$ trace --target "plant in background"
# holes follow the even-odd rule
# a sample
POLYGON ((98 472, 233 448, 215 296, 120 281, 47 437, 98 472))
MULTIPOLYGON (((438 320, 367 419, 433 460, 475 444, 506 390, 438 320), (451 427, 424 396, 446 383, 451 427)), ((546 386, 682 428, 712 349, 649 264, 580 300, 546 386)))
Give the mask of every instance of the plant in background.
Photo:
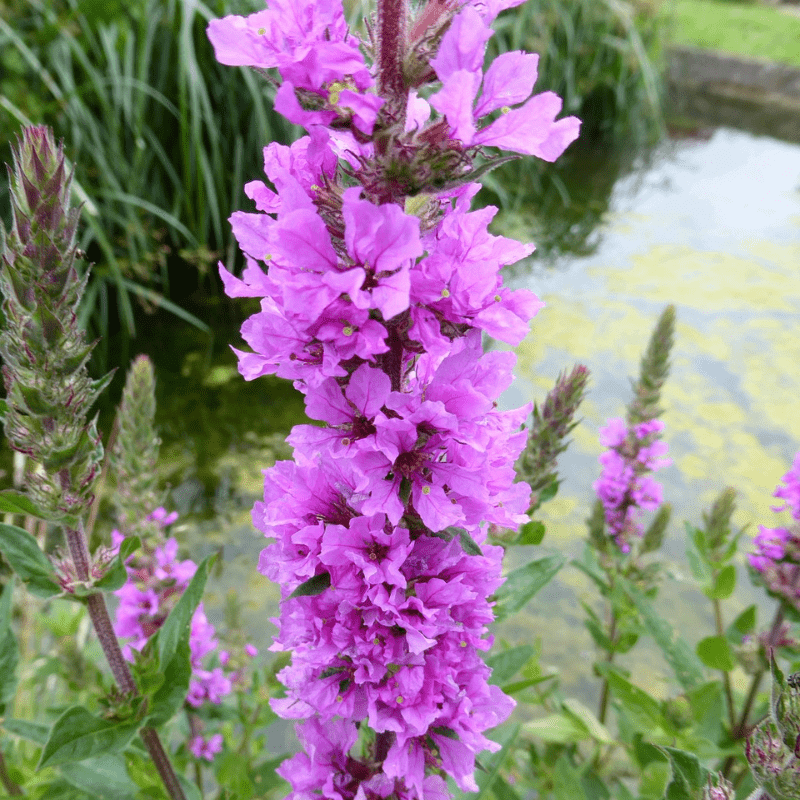
POLYGON ((298 10, 277 1, 258 14, 212 21, 208 33, 222 63, 278 70, 282 79, 275 108, 311 134, 290 147, 265 147, 265 169, 277 192, 256 181, 245 187, 261 213, 232 215, 233 230, 249 262, 241 281, 220 268, 229 295, 263 297, 262 310, 245 323, 242 333, 254 353, 240 353, 240 371, 248 380, 271 372, 291 379, 306 396, 307 413, 326 427, 297 426, 289 437, 296 458, 265 471, 265 500, 254 508, 254 524, 276 541, 263 552, 259 568, 282 587, 282 612, 274 649, 293 651, 292 664, 279 674, 287 695, 271 705, 284 718, 304 720, 296 728, 306 751, 286 761, 279 770, 298 798, 314 794, 420 797, 447 793, 446 775, 464 792, 478 789, 473 774, 477 752, 500 748, 483 733, 507 717, 514 703, 486 681, 491 673, 478 654, 489 647, 490 597, 500 586, 500 548, 486 544, 487 524, 513 528, 526 521, 530 489, 514 480, 513 464, 525 442, 520 426, 529 409, 500 413, 495 400, 511 380, 512 354, 481 352, 481 330, 516 345, 541 305, 533 293, 504 289, 498 271, 533 249, 486 231, 495 209, 471 212, 477 154, 491 145, 554 160, 577 135, 577 119, 555 120, 562 103, 552 92, 532 96, 537 56, 507 52, 483 71, 485 47, 497 12, 518 2, 453 6, 431 2, 413 18, 404 0, 380 0, 371 43, 376 62, 371 72, 338 4, 302 3, 298 10), (422 91, 429 82, 441 84, 433 93, 422 91))

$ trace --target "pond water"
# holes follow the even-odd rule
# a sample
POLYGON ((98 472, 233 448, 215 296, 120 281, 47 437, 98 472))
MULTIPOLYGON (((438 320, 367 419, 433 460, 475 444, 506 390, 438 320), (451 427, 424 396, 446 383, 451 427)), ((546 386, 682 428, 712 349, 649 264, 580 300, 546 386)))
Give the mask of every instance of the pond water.
MULTIPOLYGON (((637 378, 640 358, 659 313, 671 302, 677 307, 677 326, 671 373, 662 396, 666 438, 674 464, 658 473, 673 514, 664 547, 676 581, 664 585, 660 607, 690 644, 712 633, 712 604, 693 588, 686 565, 683 520, 701 525, 701 514, 727 485, 738 491, 735 525, 752 525, 742 540, 746 551, 759 523, 772 527, 790 522, 789 515, 771 513, 772 493, 800 446, 800 146, 721 128, 704 137, 668 142, 653 158, 648 169, 617 181, 600 233, 601 239, 594 254, 517 274, 510 283, 534 289, 547 304, 534 321, 529 337, 518 349, 517 382, 503 399, 510 406, 545 397, 560 370, 580 360, 591 369, 590 395, 581 408, 583 423, 574 430, 573 443, 559 463, 564 480, 559 495, 542 509, 547 532, 543 546, 577 554, 581 549, 593 483, 599 475, 598 430, 610 416, 622 416, 631 394, 629 378, 637 378)), ((593 595, 577 570, 567 569, 529 605, 534 618, 503 630, 510 640, 520 640, 533 629, 543 632, 544 661, 562 671, 562 681, 579 691, 594 694, 567 665, 585 665, 593 650, 575 597, 592 601, 593 595), (565 623, 554 633, 553 616, 565 623)), ((772 604, 750 586, 742 558, 737 589, 726 608, 727 622, 752 602, 760 602, 759 623, 767 625, 772 604)), ((651 686, 663 685, 666 667, 655 649, 637 650, 636 679, 651 686)))

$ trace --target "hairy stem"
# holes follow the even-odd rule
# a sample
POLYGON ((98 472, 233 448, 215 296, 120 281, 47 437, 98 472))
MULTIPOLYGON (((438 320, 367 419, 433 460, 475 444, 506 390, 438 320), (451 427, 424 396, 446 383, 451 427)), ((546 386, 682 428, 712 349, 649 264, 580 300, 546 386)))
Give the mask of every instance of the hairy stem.
POLYGON ((378 0, 378 94, 389 102, 394 113, 401 116, 400 123, 404 122, 407 90, 403 70, 403 64, 406 52, 408 9, 408 0, 378 0))
POLYGON ((0 781, 5 789, 6 793, 10 796, 23 796, 24 794, 21 788, 10 776, 7 770, 7 766, 2 751, 0 751, 0 781))
MULTIPOLYGON (((99 641, 118 687, 124 693, 138 695, 138 689, 126 661, 123 656, 111 621, 103 594, 98 592, 87 597, 87 608, 99 641)), ((172 800, 186 800, 184 793, 156 731, 152 728, 142 728, 140 735, 172 800)), ((89 555, 84 530, 80 527, 76 529, 68 528, 63 529, 78 579, 82 581, 88 581, 90 577, 89 555)))

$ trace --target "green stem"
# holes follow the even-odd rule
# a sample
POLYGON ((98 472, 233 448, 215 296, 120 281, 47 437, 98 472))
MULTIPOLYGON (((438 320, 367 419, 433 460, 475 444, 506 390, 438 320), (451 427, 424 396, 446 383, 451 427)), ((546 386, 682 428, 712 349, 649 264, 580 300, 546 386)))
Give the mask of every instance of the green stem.
MULTIPOLYGON (((722 677, 728 712, 729 723, 732 731, 735 724, 735 712, 729 672, 722 670, 722 677)), ((720 600, 714 599, 713 603, 717 637, 724 637, 724 630, 720 600)))
MULTIPOLYGON (((601 724, 605 723, 609 698, 609 683, 607 677, 604 677, 601 692, 601 696, 598 714, 598 718, 601 724)), ((610 635, 609 637, 613 647, 616 631, 617 620, 616 615, 612 609, 609 630, 610 635)), ((614 659, 615 652, 612 648, 608 652, 605 660, 607 664, 612 664, 614 659)))

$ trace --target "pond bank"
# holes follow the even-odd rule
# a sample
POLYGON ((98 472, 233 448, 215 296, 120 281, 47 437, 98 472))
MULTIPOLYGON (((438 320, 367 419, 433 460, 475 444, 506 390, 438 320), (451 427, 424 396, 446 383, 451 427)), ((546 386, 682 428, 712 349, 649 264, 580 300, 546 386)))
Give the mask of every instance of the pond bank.
POLYGON ((667 83, 670 109, 672 114, 716 126, 730 126, 800 144, 800 69, 768 61, 686 46, 671 48, 668 54, 667 83))

